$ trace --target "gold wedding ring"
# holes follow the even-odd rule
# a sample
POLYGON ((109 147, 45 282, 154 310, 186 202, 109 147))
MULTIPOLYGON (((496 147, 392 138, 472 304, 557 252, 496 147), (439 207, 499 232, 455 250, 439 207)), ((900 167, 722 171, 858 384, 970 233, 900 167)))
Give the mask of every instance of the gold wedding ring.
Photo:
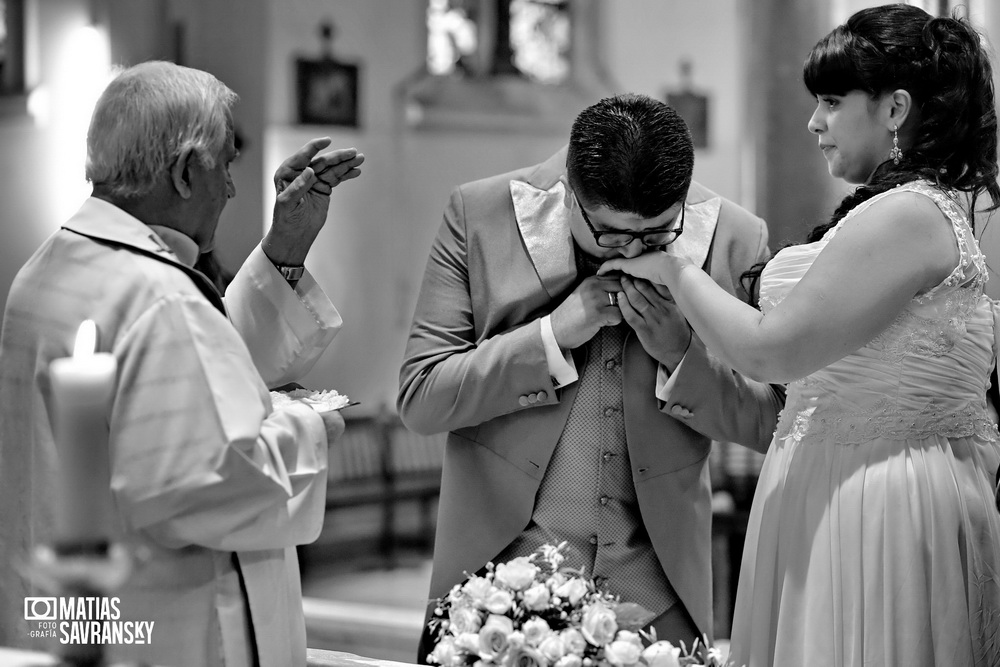
POLYGON ((609 304, 612 306, 617 306, 618 301, 616 293, 610 292, 608 294, 609 304))

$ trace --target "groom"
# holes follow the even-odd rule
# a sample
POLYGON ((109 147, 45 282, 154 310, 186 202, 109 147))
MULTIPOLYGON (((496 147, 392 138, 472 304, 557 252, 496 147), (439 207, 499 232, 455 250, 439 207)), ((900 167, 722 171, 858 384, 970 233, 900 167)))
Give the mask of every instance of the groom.
MULTIPOLYGON (((727 290, 747 300, 738 277, 768 254, 765 222, 691 181, 694 153, 688 128, 671 107, 647 97, 627 95, 606 99, 582 111, 573 124, 568 147, 540 165, 466 184, 454 190, 429 258, 401 370, 398 409, 405 426, 419 433, 450 431, 444 463, 430 596, 436 599, 483 565, 533 553, 543 543, 568 542, 566 566, 582 568, 605 589, 646 608, 660 639, 687 643, 712 631, 710 546, 711 494, 707 462, 712 440, 736 441, 763 451, 770 439, 784 391, 740 377, 708 354, 662 286, 628 279, 595 276, 603 260, 665 249, 691 256, 727 290)), ((433 648, 425 631, 418 660, 433 648)))

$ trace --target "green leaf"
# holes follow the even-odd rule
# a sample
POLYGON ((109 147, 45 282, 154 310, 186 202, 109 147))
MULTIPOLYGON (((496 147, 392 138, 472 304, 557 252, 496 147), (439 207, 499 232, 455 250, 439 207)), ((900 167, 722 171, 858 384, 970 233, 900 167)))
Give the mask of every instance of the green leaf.
POLYGON ((617 603, 614 609, 617 623, 620 629, 636 632, 650 622, 654 615, 650 611, 638 604, 629 602, 617 603))

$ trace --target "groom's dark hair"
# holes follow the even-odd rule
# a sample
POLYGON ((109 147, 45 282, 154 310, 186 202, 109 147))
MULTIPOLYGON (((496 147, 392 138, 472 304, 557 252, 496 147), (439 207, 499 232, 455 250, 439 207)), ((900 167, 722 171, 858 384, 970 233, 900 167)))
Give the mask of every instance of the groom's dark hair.
POLYGON ((618 212, 634 214, 646 219, 656 217, 685 197, 691 181, 694 162, 693 142, 687 125, 673 108, 662 102, 643 95, 626 94, 604 99, 582 111, 572 125, 567 156, 567 177, 576 195, 589 207, 603 206, 618 212))

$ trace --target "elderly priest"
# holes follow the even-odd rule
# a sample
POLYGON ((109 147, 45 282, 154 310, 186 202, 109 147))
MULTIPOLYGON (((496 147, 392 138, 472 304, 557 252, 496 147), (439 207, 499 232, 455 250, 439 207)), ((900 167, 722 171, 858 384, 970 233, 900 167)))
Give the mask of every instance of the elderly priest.
POLYGON ((303 376, 342 325, 339 314, 302 264, 326 218, 332 186, 358 175, 363 156, 352 148, 320 154, 330 140, 312 140, 282 164, 274 178, 278 190, 272 227, 239 271, 223 300, 208 278, 192 268, 200 254, 210 249, 223 206, 236 193, 228 168, 237 155, 232 109, 237 95, 209 74, 167 63, 150 61, 121 72, 100 97, 88 133, 86 173, 94 191, 78 211, 35 252, 16 277, 8 299, 0 342, 0 563, 0 645, 47 648, 29 641, 24 599, 41 594, 12 564, 28 562, 36 545, 53 543, 65 550, 101 548, 100 538, 128 547, 135 556, 131 577, 116 592, 121 620, 148 623, 147 642, 106 647, 109 659, 161 665, 255 665, 281 667, 306 664, 305 633, 295 546, 316 539, 323 521, 327 473, 327 447, 344 431, 338 412, 320 413, 301 403, 273 411, 268 390, 303 376), (67 356, 79 323, 96 322, 99 352, 112 354, 118 365, 104 422, 108 468, 102 500, 113 507, 106 534, 77 540, 58 515, 73 508, 57 501, 58 462, 83 440, 51 429, 54 406, 48 370, 51 360, 67 356))

